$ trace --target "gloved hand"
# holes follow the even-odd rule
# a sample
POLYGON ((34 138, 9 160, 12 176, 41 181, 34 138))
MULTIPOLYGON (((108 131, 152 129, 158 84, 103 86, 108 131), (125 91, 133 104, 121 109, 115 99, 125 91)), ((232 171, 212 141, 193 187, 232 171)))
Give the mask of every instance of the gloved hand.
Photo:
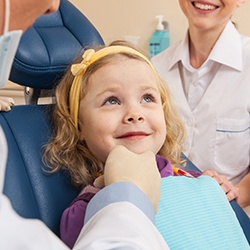
POLYGON ((123 146, 120 145, 114 148, 110 153, 106 161, 104 171, 104 175, 99 177, 95 180, 94 185, 99 188, 102 188, 109 185, 113 183, 122 182, 130 182, 134 184, 143 191, 153 205, 155 212, 157 212, 160 195, 160 183, 161 179, 160 174, 157 167, 155 155, 151 152, 147 151, 139 155, 132 152, 123 146))
POLYGON ((0 111, 10 111, 12 106, 14 106, 14 100, 12 98, 8 97, 1 97, 0 95, 0 111))

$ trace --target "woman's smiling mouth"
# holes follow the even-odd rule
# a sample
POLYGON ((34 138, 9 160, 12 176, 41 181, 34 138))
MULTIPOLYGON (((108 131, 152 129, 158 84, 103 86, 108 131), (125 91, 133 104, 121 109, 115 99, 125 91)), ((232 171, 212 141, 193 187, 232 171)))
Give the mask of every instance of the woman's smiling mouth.
POLYGON ((192 2, 193 6, 197 8, 198 9, 206 11, 213 10, 214 10, 219 7, 216 6, 211 4, 205 4, 198 2, 192 2))

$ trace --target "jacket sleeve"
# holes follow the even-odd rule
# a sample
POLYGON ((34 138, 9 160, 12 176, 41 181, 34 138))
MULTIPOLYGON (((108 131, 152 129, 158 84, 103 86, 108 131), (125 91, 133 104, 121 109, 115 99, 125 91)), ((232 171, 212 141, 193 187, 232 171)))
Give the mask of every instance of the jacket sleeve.
MULTIPOLYGON (((169 249, 166 243, 152 222, 146 214, 147 209, 143 210, 129 201, 124 201, 112 202, 103 206, 92 215, 85 226, 83 227, 75 245, 74 250, 106 250, 122 249, 131 250, 139 249, 144 250, 155 249, 160 250, 165 249, 169 249)), ((0 194, 0 249, 11 249, 15 250, 30 249, 34 249, 65 250, 69 248, 44 225, 41 221, 33 219, 25 219, 16 214, 7 198, 2 194, 0 194)), ((96 201, 102 203, 102 194, 96 201)), ((140 199, 140 195, 137 194, 137 198, 140 199)), ((154 210, 151 206, 148 208, 154 210)), ((134 186, 136 190, 138 188, 134 186)))
POLYGON ((87 207, 85 222, 86 223, 79 236, 73 249, 76 250, 84 249, 89 250, 101 249, 105 250, 112 249, 120 249, 133 250, 137 249, 148 250, 156 249, 158 250, 169 249, 167 244, 159 233, 154 224, 154 210, 148 199, 140 189, 133 184, 124 182, 112 184, 103 189, 94 196, 87 207))

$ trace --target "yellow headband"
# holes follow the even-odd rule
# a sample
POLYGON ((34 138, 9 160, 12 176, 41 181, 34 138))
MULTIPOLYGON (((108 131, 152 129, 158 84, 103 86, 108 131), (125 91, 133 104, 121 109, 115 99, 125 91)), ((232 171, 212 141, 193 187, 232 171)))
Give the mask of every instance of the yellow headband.
POLYGON ((143 55, 137 51, 129 47, 117 45, 118 46, 112 46, 106 47, 96 52, 92 49, 89 49, 85 51, 82 57, 83 59, 80 63, 71 65, 71 71, 72 73, 75 77, 72 84, 70 91, 69 101, 70 109, 70 114, 76 128, 77 130, 78 128, 78 111, 80 98, 81 80, 81 79, 89 65, 106 56, 112 54, 126 53, 129 54, 136 55, 141 58, 151 66, 154 72, 155 72, 154 68, 148 59, 143 55))

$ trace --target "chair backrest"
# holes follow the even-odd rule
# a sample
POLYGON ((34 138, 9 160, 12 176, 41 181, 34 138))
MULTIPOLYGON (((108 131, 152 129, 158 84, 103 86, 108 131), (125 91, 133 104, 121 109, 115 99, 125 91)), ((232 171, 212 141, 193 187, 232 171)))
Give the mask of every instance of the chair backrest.
POLYGON ((50 135, 49 121, 50 105, 25 105, 23 106, 14 106, 10 112, 0 112, 0 123, 5 133, 8 145, 8 156, 4 188, 4 192, 9 198, 14 208, 18 214, 26 218, 36 218, 42 220, 55 233, 59 236, 59 228, 60 218, 63 211, 77 195, 78 191, 71 185, 68 174, 64 172, 59 172, 55 174, 46 173, 45 167, 42 161, 42 150, 50 135))
POLYGON ((100 34, 89 20, 71 3, 67 0, 61 0, 58 11, 49 15, 43 15, 37 19, 33 26, 26 31, 23 35, 20 42, 14 61, 10 76, 10 80, 21 85, 31 88, 31 90, 25 92, 26 103, 33 104, 37 103, 37 100, 40 95, 42 96, 42 90, 47 89, 46 93, 51 92, 52 91, 47 91, 53 89, 60 79, 63 73, 69 65, 69 64, 83 48, 99 44, 105 44, 100 34))
MULTIPOLYGON (((29 104, 33 102, 36 105, 30 105, 14 106, 10 112, 0 112, 0 123, 6 135, 8 146, 8 156, 4 192, 10 200, 15 210, 22 216, 28 218, 37 218, 41 220, 55 233, 59 236, 59 230, 60 218, 63 211, 76 196, 78 192, 70 183, 68 174, 64 172, 60 172, 53 174, 49 174, 44 171, 45 166, 42 161, 42 148, 47 142, 50 135, 50 112, 53 105, 37 105, 38 94, 29 104)), ((100 34, 87 18, 73 5, 67 0, 61 0, 59 9, 56 13, 41 16, 30 29, 25 32, 22 38, 17 52, 15 58, 10 77, 10 80, 21 85, 30 87, 34 90, 53 89, 69 64, 84 47, 90 47, 97 44, 104 44, 100 34)))

